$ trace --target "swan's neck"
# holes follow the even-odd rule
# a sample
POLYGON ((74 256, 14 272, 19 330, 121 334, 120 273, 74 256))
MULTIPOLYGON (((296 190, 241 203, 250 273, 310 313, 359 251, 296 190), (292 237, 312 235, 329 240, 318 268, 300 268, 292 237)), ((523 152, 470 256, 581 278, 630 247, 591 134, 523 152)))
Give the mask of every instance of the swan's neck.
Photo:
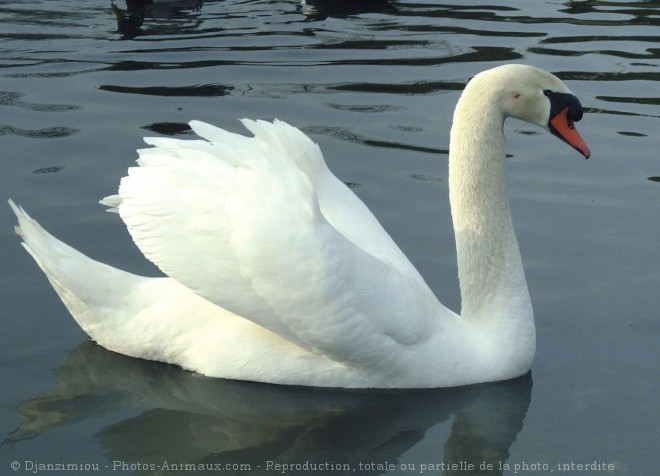
POLYGON ((456 238, 458 268, 462 302, 461 317, 476 323, 511 326, 511 321, 523 321, 533 326, 533 315, 520 254, 512 222, 505 178, 505 140, 503 131, 504 115, 487 96, 480 94, 471 94, 467 88, 456 108, 451 135, 449 161, 449 183, 451 208, 456 238))

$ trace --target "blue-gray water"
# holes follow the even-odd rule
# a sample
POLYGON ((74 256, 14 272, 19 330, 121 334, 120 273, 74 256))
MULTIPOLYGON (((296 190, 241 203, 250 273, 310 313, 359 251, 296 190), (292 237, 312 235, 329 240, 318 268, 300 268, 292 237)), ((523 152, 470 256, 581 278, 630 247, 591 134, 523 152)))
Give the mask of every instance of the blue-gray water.
MULTIPOLYGON (((579 128, 594 152, 589 161, 549 134, 517 121, 508 122, 509 182, 513 213, 537 320, 538 350, 531 377, 491 385, 423 392, 352 392, 312 390, 206 379, 174 367, 121 357, 90 343, 65 310, 37 267, 19 246, 8 206, 0 205, 0 442, 0 474, 26 474, 45 464, 91 465, 88 474, 186 474, 172 470, 174 464, 212 465, 193 474, 220 474, 225 465, 244 465, 227 474, 281 474, 284 464, 317 464, 317 474, 347 474, 346 465, 357 474, 419 474, 426 463, 427 474, 657 474, 660 463, 659 365, 660 209, 659 157, 660 7, 657 1, 505 1, 482 5, 471 2, 316 0, 316 7, 291 1, 180 1, 141 7, 122 1, 12 0, 0 2, 0 197, 15 199, 50 231, 92 257, 138 273, 157 273, 137 252, 117 215, 105 213, 96 200, 114 192, 145 135, 187 136, 186 122, 196 117, 238 132, 237 118, 280 118, 299 126, 321 145, 330 166, 372 209, 445 304, 457 310, 459 301, 446 180, 448 137, 453 107, 465 82, 477 72, 505 62, 526 62, 550 70, 565 80, 587 109, 579 128)), ((312 474, 310 465, 285 474, 312 474)))

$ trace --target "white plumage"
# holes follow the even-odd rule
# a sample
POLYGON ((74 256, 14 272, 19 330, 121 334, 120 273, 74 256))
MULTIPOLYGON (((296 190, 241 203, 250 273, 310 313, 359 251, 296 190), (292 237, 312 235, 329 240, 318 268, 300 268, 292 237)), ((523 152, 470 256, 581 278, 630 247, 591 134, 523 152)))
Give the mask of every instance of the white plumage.
POLYGON ((445 308, 364 204, 328 170, 319 147, 297 129, 282 122, 242 121, 255 137, 234 134, 195 120, 189 124, 202 140, 144 139, 152 147, 140 150, 138 163, 121 181, 118 193, 101 201, 119 213, 138 248, 169 277, 143 278, 92 260, 48 234, 20 208, 11 202, 25 247, 36 260, 79 325, 100 345, 125 355, 173 363, 208 376, 300 385, 355 387, 429 387, 458 385, 516 377, 530 368, 534 352, 534 322, 504 188, 504 137, 495 116, 515 115, 502 107, 512 88, 529 97, 536 116, 549 99, 537 90, 569 91, 556 77, 532 67, 512 65, 480 74, 469 84, 456 110, 450 157, 450 186, 463 298, 463 318, 445 308), (462 122, 462 114, 470 114, 470 120, 462 122))

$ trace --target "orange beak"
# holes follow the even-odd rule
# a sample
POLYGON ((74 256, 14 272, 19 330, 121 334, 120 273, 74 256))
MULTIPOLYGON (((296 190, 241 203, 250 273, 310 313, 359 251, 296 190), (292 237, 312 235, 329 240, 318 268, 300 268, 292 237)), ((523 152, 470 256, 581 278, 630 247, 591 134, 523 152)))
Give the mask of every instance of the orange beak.
POLYGON ((548 123, 552 133, 556 135, 584 155, 584 157, 588 159, 591 154, 590 149, 575 127, 573 120, 568 118, 569 107, 566 107, 554 116, 548 123))

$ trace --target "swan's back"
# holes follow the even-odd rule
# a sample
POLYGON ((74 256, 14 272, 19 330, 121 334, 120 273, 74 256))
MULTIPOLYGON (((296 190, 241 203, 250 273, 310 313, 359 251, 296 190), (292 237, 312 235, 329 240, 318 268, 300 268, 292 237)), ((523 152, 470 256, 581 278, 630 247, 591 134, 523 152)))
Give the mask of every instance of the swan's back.
POLYGON ((370 362, 386 347, 415 344, 426 340, 438 312, 453 315, 442 307, 416 271, 364 204, 328 170, 317 146, 298 130, 278 121, 271 123, 244 121, 255 137, 237 136, 200 122, 190 124, 206 141, 183 141, 168 139, 146 139, 152 148, 141 150, 138 163, 121 182, 118 195, 104 201, 116 207, 141 252, 167 274, 211 302, 249 320, 307 350, 344 362, 370 362))

